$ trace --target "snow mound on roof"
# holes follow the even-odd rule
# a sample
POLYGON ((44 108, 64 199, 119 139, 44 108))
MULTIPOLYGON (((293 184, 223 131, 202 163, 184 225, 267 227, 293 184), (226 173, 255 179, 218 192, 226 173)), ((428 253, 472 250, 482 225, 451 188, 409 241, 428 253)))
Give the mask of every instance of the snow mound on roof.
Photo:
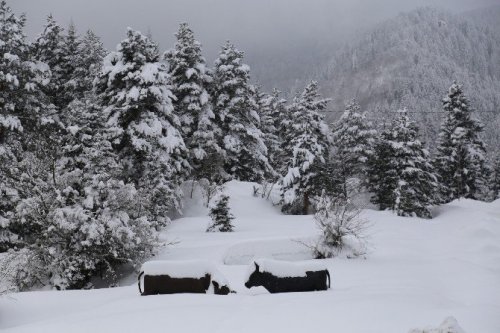
POLYGON ((156 261, 148 261, 142 265, 141 270, 146 275, 154 276, 161 275, 167 275, 173 278, 194 278, 198 279, 203 277, 207 274, 211 274, 212 280, 216 281, 220 284, 227 285, 227 281, 217 269, 215 265, 210 262, 201 260, 171 261, 161 260, 156 261))
POLYGON ((449 317, 444 320, 444 321, 438 328, 416 329, 411 330, 409 333, 465 333, 465 332, 459 325, 457 321, 454 317, 449 317))
MULTIPOLYGON (((284 278, 287 277, 305 277, 307 271, 313 271, 326 270, 326 264, 318 260, 301 261, 295 262, 277 260, 260 258, 254 261, 259 267, 259 272, 267 272, 272 274, 275 276, 284 278)), ((248 268, 246 278, 247 281, 256 268, 254 264, 250 264, 248 268)))

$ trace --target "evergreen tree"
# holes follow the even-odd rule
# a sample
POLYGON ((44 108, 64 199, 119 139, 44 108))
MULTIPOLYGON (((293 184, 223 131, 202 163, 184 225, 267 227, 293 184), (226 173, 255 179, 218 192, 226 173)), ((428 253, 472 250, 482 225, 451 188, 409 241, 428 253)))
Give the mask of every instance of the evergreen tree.
POLYGON ((282 143, 282 136, 281 136, 284 117, 286 112, 286 100, 279 97, 280 93, 276 88, 271 95, 264 93, 258 94, 260 123, 260 127, 264 135, 264 141, 268 151, 268 159, 272 167, 276 172, 278 174, 283 172, 283 155, 280 147, 282 143))
POLYGON ((485 145, 480 136, 483 128, 481 124, 472 118, 469 103, 463 92, 461 85, 454 83, 450 88, 447 95, 443 100, 444 119, 440 129, 438 146, 434 164, 440 179, 443 195, 443 201, 447 202, 460 197, 476 199, 481 199, 485 190, 485 180, 483 176, 485 172, 485 145))
POLYGON ((211 225, 207 228, 207 232, 217 232, 215 231, 224 232, 232 232, 234 227, 231 222, 235 217, 229 212, 229 208, 228 203, 229 197, 226 195, 221 195, 221 196, 216 203, 215 207, 212 207, 209 214, 212 220, 211 225))
POLYGON ((376 191, 373 202, 379 204, 381 209, 389 208, 393 210, 400 216, 415 216, 427 218, 432 218, 428 207, 435 203, 435 193, 438 187, 436 176, 433 172, 432 165, 428 162, 429 154, 418 137, 418 129, 408 116, 406 110, 401 110, 399 115, 392 123, 391 127, 382 133, 381 142, 377 151, 383 153, 375 159, 386 159, 375 164, 378 168, 372 171, 375 176, 371 179, 380 182, 372 189, 376 191))
POLYGON ((29 72, 27 67, 23 66, 27 53, 27 47, 23 30, 25 19, 16 17, 4 1, 0 1, 0 8, 0 124, 0 252, 4 252, 18 241, 18 236, 13 232, 10 224, 18 196, 15 185, 11 180, 9 172, 16 163, 15 151, 18 145, 15 135, 23 130, 20 119, 23 112, 23 101, 19 95, 23 94, 22 81, 29 72))
POLYGON ((361 113, 359 104, 353 99, 346 107, 345 111, 339 120, 333 124, 332 140, 334 176, 339 187, 338 192, 344 196, 344 198, 349 198, 351 193, 354 189, 348 187, 354 182, 356 187, 365 187, 367 183, 368 171, 368 161, 373 158, 376 132, 371 123, 366 118, 365 114, 361 113))
POLYGON ((393 194, 396 189, 396 172, 393 164, 392 151, 390 144, 385 138, 388 134, 384 134, 389 130, 384 130, 375 142, 374 151, 374 156, 369 160, 368 167, 369 176, 368 179, 368 189, 372 194, 370 202, 378 206, 380 210, 392 209, 393 205, 393 194))
POLYGON ((61 91, 63 95, 61 98, 62 107, 67 106, 70 102, 79 97, 76 92, 79 83, 74 78, 77 67, 79 65, 78 60, 80 53, 84 51, 81 46, 80 36, 77 34, 76 29, 72 22, 67 29, 67 34, 63 38, 62 50, 63 56, 61 67, 61 82, 62 86, 61 91))
POLYGON ((131 182, 143 192, 144 197, 148 198, 148 218, 161 224, 168 222, 167 213, 173 209, 180 209, 180 184, 190 172, 186 148, 179 129, 179 121, 174 113, 171 101, 173 97, 169 89, 166 64, 161 63, 157 45, 139 32, 129 29, 125 40, 120 43, 117 50, 105 58, 102 72, 98 78, 97 89, 101 103, 107 118, 108 133, 112 139, 113 146, 118 153, 123 171, 122 178, 126 183, 131 182))
MULTIPOLYGON (((40 89, 46 81, 47 73, 45 64, 30 61, 29 52, 29 46, 23 32, 25 21, 24 16, 16 17, 4 0, 0 2, 0 252, 22 243, 16 228, 12 223, 17 205, 23 194, 19 187, 20 180, 24 173, 19 168, 25 149, 31 149, 38 140, 32 135, 37 132, 40 116, 44 108, 44 96, 40 93, 40 89)), ((50 121, 49 117, 44 119, 50 121)))
POLYGON ((63 28, 61 28, 50 14, 47 18, 47 22, 42 33, 36 39, 32 46, 32 50, 34 59, 40 62, 47 64, 51 72, 50 81, 44 88, 44 92, 55 107, 59 111, 67 105, 67 96, 65 95, 64 86, 68 77, 67 70, 73 65, 67 64, 68 59, 65 53, 65 38, 63 34, 63 28))
POLYGON ((182 23, 176 35, 177 41, 174 48, 166 53, 166 58, 168 62, 172 94, 175 96, 173 103, 175 113, 179 116, 183 138, 190 153, 190 159, 195 178, 199 179, 206 178, 210 180, 219 181, 225 178, 220 161, 221 157, 221 150, 218 144, 220 140, 220 131, 214 122, 215 117, 207 88, 212 80, 206 68, 205 60, 201 53, 201 44, 194 39, 194 35, 187 23, 182 23))
POLYGON ((47 166, 45 171, 51 176, 43 176, 44 171, 38 169, 40 178, 45 178, 56 186, 57 171, 55 169, 57 165, 57 160, 61 158, 62 152, 60 148, 64 145, 64 138, 71 125, 66 118, 67 114, 65 109, 72 100, 76 98, 74 82, 72 78, 75 69, 79 46, 79 39, 75 27, 71 24, 65 36, 64 29, 60 27, 50 14, 43 31, 32 45, 32 51, 34 59, 47 65, 50 72, 50 78, 47 84, 42 87, 46 100, 47 107, 41 113, 38 118, 37 132, 34 139, 33 158, 39 159, 39 164, 47 166))
POLYGON ((105 126, 106 116, 90 95, 84 100, 74 100, 66 109, 68 123, 72 124, 63 134, 60 157, 55 162, 54 172, 48 173, 45 164, 45 160, 29 152, 19 165, 25 176, 20 178, 21 199, 16 208, 13 224, 24 243, 24 252, 29 258, 28 264, 18 267, 18 275, 23 277, 17 281, 17 287, 22 289, 37 285, 49 284, 59 289, 82 288, 97 274, 107 276, 112 279, 116 278, 115 269, 120 265, 127 263, 138 264, 153 251, 158 244, 156 228, 158 222, 149 220, 144 209, 148 204, 144 195, 138 193, 134 185, 120 180, 121 166, 118 156, 109 140, 105 126))
POLYGON ((491 188, 492 198, 493 200, 500 199, 500 156, 497 156, 493 163, 492 171, 491 184, 491 188))
POLYGON ((195 40, 193 32, 189 27, 187 23, 182 23, 178 31, 175 35, 177 39, 174 49, 170 50, 164 55, 169 65, 169 71, 172 92, 175 97, 173 104, 181 124, 183 136, 187 138, 191 136, 197 128, 198 120, 200 113, 211 113, 210 108, 209 97, 206 88, 210 82, 210 78, 206 70, 205 60, 202 56, 201 51, 201 44, 195 40))
POLYGON ((330 139, 328 126, 326 125, 320 112, 325 109, 328 100, 319 99, 317 83, 313 81, 307 85, 302 93, 295 97, 287 112, 283 137, 282 149, 288 158, 285 162, 286 173, 281 181, 283 193, 284 210, 292 212, 299 206, 298 210, 303 214, 308 214, 310 202, 313 196, 319 196, 325 187, 324 181, 325 169, 330 147, 330 139))
POLYGON ((74 62, 75 66, 69 81, 72 91, 74 94, 74 98, 83 99, 85 94, 93 89, 93 82, 101 70, 103 59, 107 53, 99 37, 90 30, 88 30, 79 43, 74 62))
POLYGON ((220 145, 223 150, 225 171, 233 178, 245 181, 259 181, 265 179, 267 174, 272 174, 273 170, 268 161, 267 154, 267 148, 265 144, 263 134, 259 128, 260 124, 255 89, 250 83, 249 67, 243 63, 243 53, 237 50, 231 43, 227 41, 215 62, 214 77, 212 92, 216 121, 222 133, 220 145))

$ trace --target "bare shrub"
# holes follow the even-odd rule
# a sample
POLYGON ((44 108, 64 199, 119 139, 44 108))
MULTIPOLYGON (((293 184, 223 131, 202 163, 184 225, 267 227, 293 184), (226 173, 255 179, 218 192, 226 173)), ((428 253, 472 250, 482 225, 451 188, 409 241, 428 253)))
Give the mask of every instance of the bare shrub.
POLYGON ((329 258, 337 256, 342 252, 348 257, 357 257, 366 254, 367 250, 366 231, 369 226, 369 222, 360 216, 362 211, 349 200, 342 198, 334 198, 324 195, 318 199, 316 207, 317 211, 314 217, 317 226, 321 232, 319 239, 316 244, 310 247, 313 252, 315 258, 329 258))
POLYGON ((275 183, 265 181, 253 186, 253 197, 260 197, 269 201, 275 206, 281 204, 281 191, 278 185, 275 183))
POLYGON ((199 181, 199 185, 202 191, 205 200, 203 204, 207 207, 209 207, 210 201, 214 198, 221 192, 224 187, 214 182, 210 182, 209 180, 204 178, 199 181))

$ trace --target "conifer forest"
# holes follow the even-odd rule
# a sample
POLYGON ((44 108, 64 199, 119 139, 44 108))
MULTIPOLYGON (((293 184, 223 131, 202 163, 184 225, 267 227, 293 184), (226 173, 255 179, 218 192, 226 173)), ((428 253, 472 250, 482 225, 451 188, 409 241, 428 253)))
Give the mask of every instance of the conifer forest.
POLYGON ((433 8, 428 1, 404 0, 391 10, 390 1, 350 3, 346 1, 262 1, 167 2, 90 1, 87 13, 77 1, 0 0, 0 327, 8 332, 126 332, 171 330, 175 332, 299 332, 329 329, 340 332, 489 333, 500 332, 500 7, 493 1, 441 1, 433 8), (211 275, 215 295, 227 290, 228 296, 185 294, 141 297, 136 287, 139 272, 139 291, 154 277, 197 279, 211 275), (315 269, 327 271, 329 287, 324 292, 272 295, 283 278, 288 288, 300 288, 301 265, 308 275, 315 269), (250 288, 243 272, 251 269, 274 278, 273 289, 250 288), (172 30, 159 30, 156 11, 162 8, 172 30), (356 28, 341 15, 362 21, 356 28))

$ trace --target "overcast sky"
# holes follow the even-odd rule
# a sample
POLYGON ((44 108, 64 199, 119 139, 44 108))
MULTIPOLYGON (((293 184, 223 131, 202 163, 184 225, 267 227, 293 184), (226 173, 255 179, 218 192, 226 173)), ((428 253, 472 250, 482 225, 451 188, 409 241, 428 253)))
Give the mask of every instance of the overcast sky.
POLYGON ((250 48, 264 49, 270 46, 275 48, 281 45, 299 43, 304 40, 337 40, 355 31, 363 29, 372 24, 401 12, 417 7, 429 5, 441 7, 456 11, 462 11, 494 4, 498 4, 500 0, 260 0, 6 0, 17 14, 26 13, 28 20, 26 30, 29 38, 33 39, 41 30, 47 14, 51 13, 64 27, 72 20, 80 31, 92 29, 101 36, 107 48, 112 49, 124 38, 125 28, 129 26, 145 33, 149 30, 163 49, 170 48, 174 39, 173 34, 180 22, 188 22, 194 30, 197 38, 204 44, 207 57, 212 59, 219 47, 225 40, 230 39, 243 50, 250 48))

